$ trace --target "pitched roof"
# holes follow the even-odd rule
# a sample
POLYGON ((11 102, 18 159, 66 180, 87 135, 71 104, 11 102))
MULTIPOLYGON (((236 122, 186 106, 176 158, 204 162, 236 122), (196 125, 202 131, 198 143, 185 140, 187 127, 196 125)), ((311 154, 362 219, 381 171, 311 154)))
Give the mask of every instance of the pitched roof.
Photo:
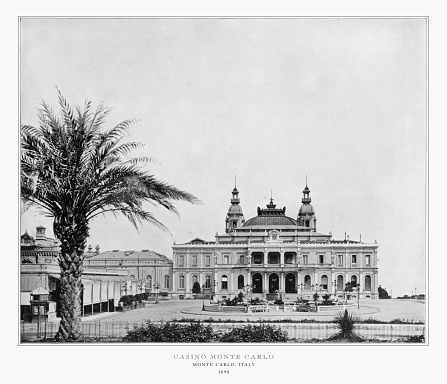
POLYGON ((133 250, 122 251, 118 250, 113 250, 111 251, 106 251, 93 256, 89 257, 89 260, 119 259, 133 258, 156 260, 166 262, 172 263, 173 262, 164 255, 148 250, 135 251, 133 250))

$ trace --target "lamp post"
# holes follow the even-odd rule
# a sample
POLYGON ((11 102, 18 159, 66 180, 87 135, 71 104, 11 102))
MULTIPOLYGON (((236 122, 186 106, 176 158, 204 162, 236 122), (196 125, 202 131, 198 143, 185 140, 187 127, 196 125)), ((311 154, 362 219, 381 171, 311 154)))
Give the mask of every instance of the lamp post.
MULTIPOLYGON (((215 297, 216 295, 216 290, 217 284, 218 284, 216 280, 214 280, 213 283, 213 293, 215 297)), ((210 302, 211 304, 211 301, 210 302)))
POLYGON ((334 303, 337 297, 337 281, 335 280, 333 281, 334 289, 334 303))
POLYGON ((203 300, 202 311, 205 311, 204 298, 205 294, 204 290, 205 288, 205 284, 202 284, 202 296, 203 300))
MULTIPOLYGON (((248 299, 249 292, 250 294, 252 290, 252 288, 251 290, 252 286, 247 284, 244 288, 245 288, 247 296, 248 299)), ((249 299, 249 303, 251 303, 251 296, 249 299)))
POLYGON ((360 285, 358 282, 357 287, 357 291, 358 305, 358 309, 360 308, 359 304, 360 298, 360 285))
POLYGON ((315 289, 315 296, 314 296, 316 307, 316 312, 318 312, 318 288, 319 284, 317 283, 314 285, 312 285, 312 289, 315 289))
POLYGON ((155 283, 154 286, 155 291, 156 289, 156 302, 154 303, 158 304, 159 302, 159 296, 158 296, 160 285, 159 283, 155 283))

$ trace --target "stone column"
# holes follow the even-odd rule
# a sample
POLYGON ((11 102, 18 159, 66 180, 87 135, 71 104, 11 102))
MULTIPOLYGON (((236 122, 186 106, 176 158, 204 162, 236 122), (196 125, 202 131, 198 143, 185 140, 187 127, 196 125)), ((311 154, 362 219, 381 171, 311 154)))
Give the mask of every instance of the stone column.
POLYGON ((266 293, 266 295, 269 291, 268 286, 268 273, 266 272, 264 272, 264 290, 266 293))
POLYGON ((186 293, 191 293, 191 289, 192 287, 190 285, 190 275, 187 271, 185 274, 185 289, 186 293))
POLYGON ((176 289, 176 282, 177 276, 175 272, 173 272, 172 277, 172 282, 171 287, 172 285, 172 290, 171 292, 175 293, 176 289))
POLYGON ((284 256, 284 251, 280 250, 280 263, 281 267, 284 267, 284 260, 285 254, 284 256))
POLYGON ((268 254, 264 248, 264 254, 263 258, 264 262, 264 266, 268 265, 268 254))

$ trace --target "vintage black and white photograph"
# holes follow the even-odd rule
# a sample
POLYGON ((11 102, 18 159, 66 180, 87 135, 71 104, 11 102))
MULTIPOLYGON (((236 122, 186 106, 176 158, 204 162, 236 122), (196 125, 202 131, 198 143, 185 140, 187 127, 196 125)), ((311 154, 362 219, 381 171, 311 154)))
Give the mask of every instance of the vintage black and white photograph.
POLYGON ((295 344, 360 343, 427 343, 426 163, 427 149, 427 18, 102 18, 24 17, 20 19, 20 343, 291 343, 295 344))

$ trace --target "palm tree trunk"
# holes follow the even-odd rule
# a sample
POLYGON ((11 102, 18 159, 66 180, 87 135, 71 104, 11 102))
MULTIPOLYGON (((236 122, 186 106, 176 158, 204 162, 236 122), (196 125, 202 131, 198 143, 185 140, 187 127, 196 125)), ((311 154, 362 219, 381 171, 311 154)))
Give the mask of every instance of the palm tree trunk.
POLYGON ((73 220, 62 220, 55 218, 53 227, 55 236, 61 241, 61 249, 59 261, 61 272, 61 276, 60 280, 61 284, 60 302, 61 306, 61 317, 60 326, 56 338, 60 340, 78 340, 82 337, 81 324, 81 303, 82 283, 81 279, 83 270, 84 251, 89 229, 85 222, 80 224, 72 224, 73 220))

